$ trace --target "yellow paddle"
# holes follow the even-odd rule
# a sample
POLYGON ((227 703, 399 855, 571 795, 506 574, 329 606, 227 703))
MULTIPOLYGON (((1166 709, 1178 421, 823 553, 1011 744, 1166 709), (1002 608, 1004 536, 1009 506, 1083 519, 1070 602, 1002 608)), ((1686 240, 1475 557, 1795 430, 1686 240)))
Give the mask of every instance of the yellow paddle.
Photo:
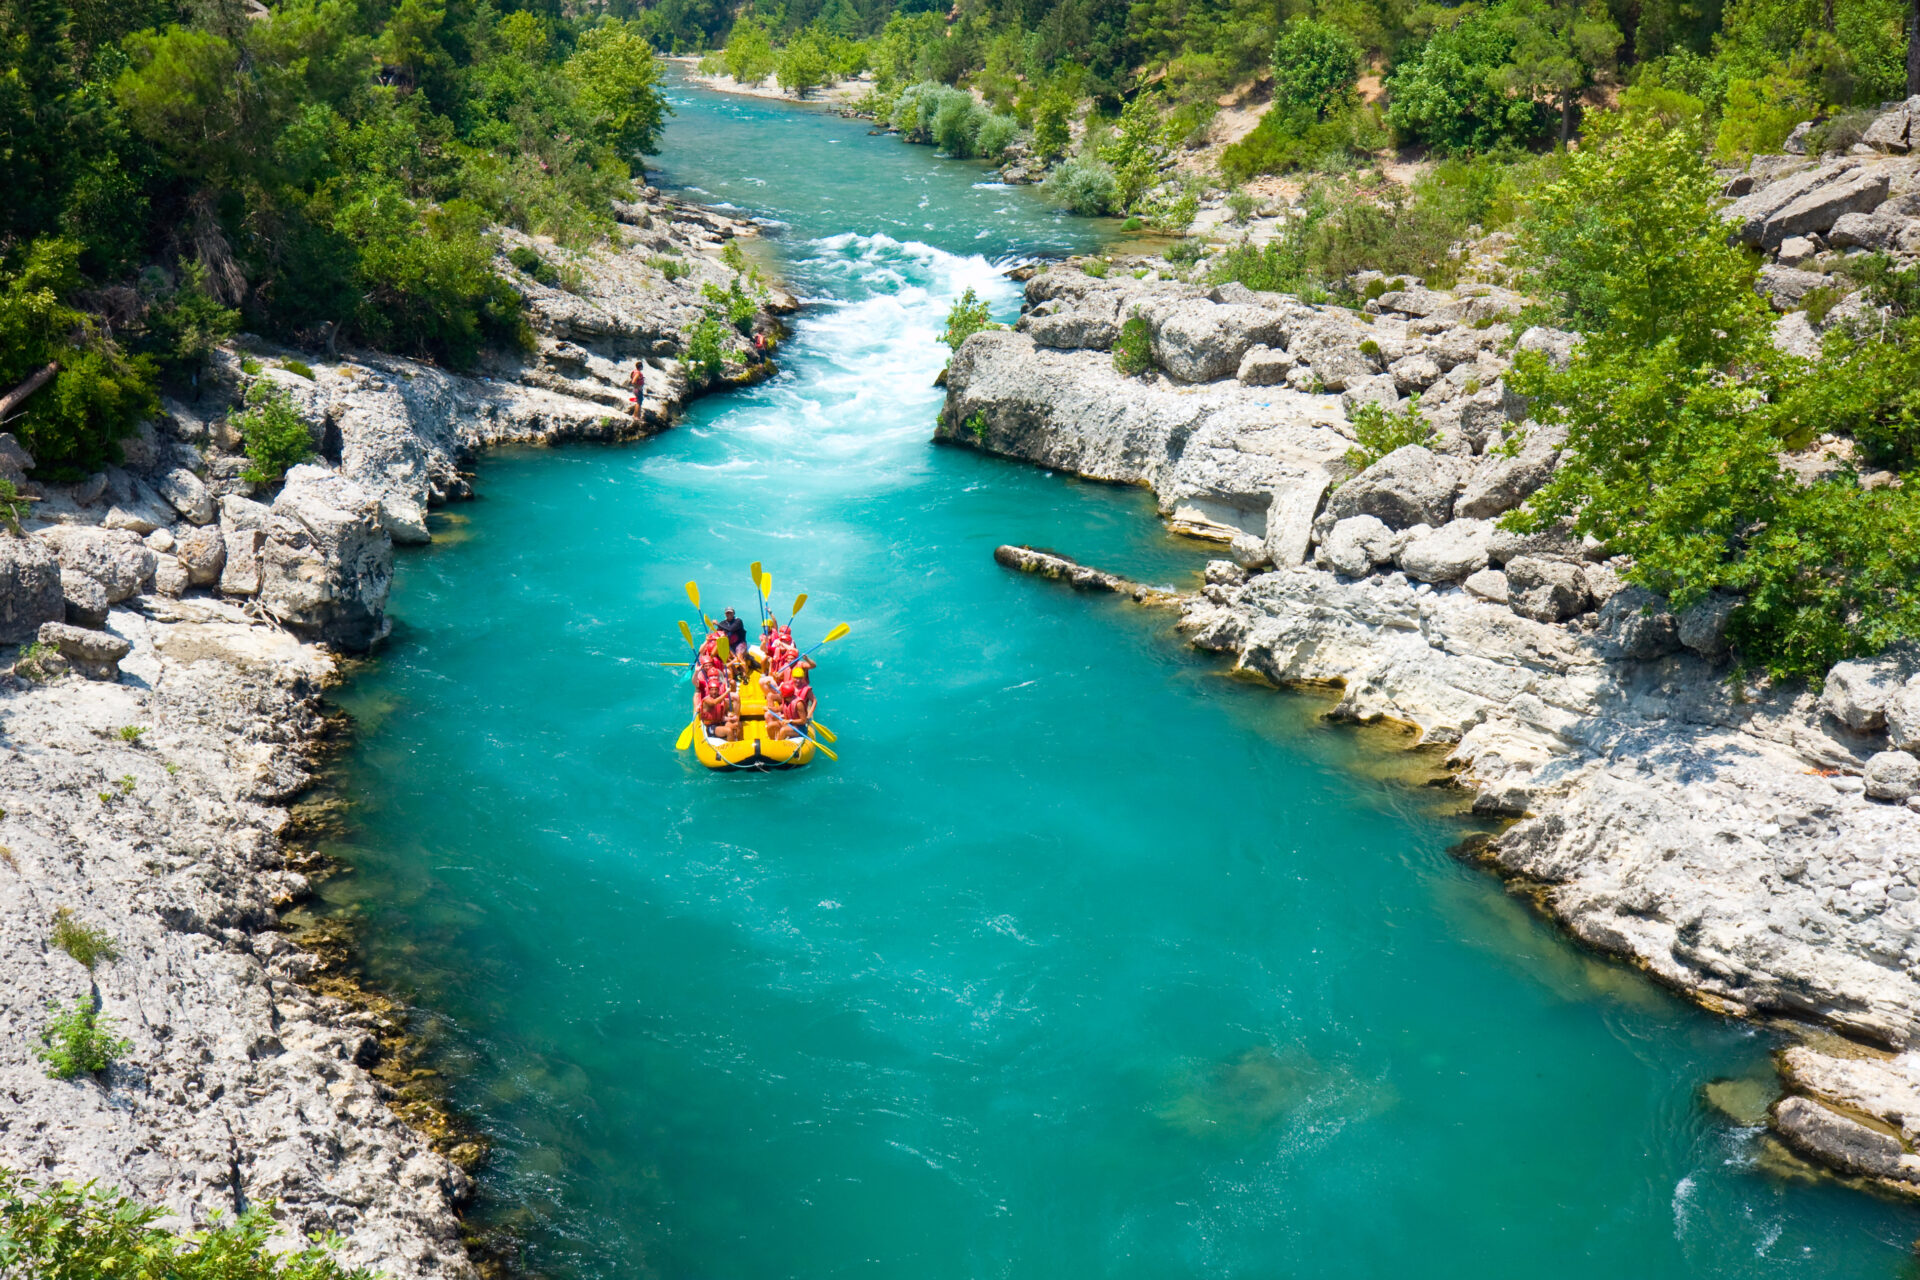
POLYGON ((803 592, 797 595, 789 615, 789 626, 793 616, 800 612, 808 598, 807 594, 803 592))
POLYGON ((827 741, 832 742, 837 741, 837 735, 831 731, 817 720, 810 721, 810 727, 824 736, 827 741))
MULTIPOLYGON (((750 564, 750 577, 757 590, 762 582, 763 570, 761 563, 756 561, 750 564)), ((760 606, 760 613, 763 620, 767 614, 763 602, 757 601, 760 606)))
POLYGON ((682 731, 677 738, 675 745, 675 750, 687 750, 691 745, 698 720, 689 723, 682 731))
POLYGON ((800 656, 805 657, 822 645, 832 642, 846 635, 850 629, 848 624, 842 623, 833 628, 825 637, 800 656))
POLYGON ((685 591, 690 601, 698 613, 700 609, 700 596, 696 582, 688 581, 685 585, 685 591))
POLYGON ((715 635, 717 653, 723 664, 730 663, 732 659, 731 649, 725 634, 715 635))
POLYGON ((687 645, 691 648, 698 648, 692 636, 689 624, 684 620, 679 620, 678 625, 681 633, 687 645))
POLYGON ((689 667, 693 664, 685 662, 651 662, 646 665, 654 665, 664 667, 689 667))
POLYGON ((837 762, 838 758, 837 754, 817 738, 812 737, 809 733, 809 740, 815 744, 818 750, 827 755, 829 759, 837 762))
POLYGON ((769 572, 762 571, 757 578, 757 584, 762 594, 763 608, 763 615, 767 612, 765 605, 770 602, 771 586, 771 576, 769 572))

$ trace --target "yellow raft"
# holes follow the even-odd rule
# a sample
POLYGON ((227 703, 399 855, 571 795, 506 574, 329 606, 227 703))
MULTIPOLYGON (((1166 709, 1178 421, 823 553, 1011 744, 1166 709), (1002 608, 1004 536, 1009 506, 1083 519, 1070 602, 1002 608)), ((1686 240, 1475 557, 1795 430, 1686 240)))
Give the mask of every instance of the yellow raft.
POLYGON ((741 737, 739 741, 724 741, 711 738, 704 732, 704 726, 696 728, 692 744, 697 758, 706 767, 717 770, 781 770, 801 767, 812 761, 816 753, 815 742, 803 736, 776 740, 767 736, 764 693, 757 677, 747 680, 740 689, 741 737))

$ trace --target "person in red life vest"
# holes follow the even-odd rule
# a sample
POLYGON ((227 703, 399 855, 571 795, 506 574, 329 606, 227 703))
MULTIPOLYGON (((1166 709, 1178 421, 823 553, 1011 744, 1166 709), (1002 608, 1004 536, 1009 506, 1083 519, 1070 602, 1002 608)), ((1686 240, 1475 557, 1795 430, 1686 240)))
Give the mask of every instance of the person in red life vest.
POLYGON ((788 719, 779 684, 771 677, 761 676, 765 705, 765 720, 768 738, 775 740, 783 740, 795 735, 788 719))
POLYGON ((786 688, 790 688, 787 705, 790 718, 803 730, 813 717, 816 704, 816 698, 805 669, 794 670, 786 688))
POLYGON ((709 736, 729 740, 737 739, 737 730, 730 736, 727 731, 727 723, 731 716, 731 707, 724 681, 717 676, 712 680, 703 682, 698 692, 696 702, 698 719, 709 736))

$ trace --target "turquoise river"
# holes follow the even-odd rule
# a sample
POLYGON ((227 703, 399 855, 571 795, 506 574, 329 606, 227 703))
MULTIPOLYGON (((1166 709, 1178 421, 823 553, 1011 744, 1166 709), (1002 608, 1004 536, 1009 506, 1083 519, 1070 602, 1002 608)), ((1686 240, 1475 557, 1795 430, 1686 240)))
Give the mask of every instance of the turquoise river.
POLYGON ((553 1278, 985 1280, 1212 1277, 1907 1277, 1920 1214, 1831 1186, 1779 1178, 1761 1164, 1759 1136, 1704 1104, 1705 1083, 1767 1075, 1770 1034, 1714 1018, 1568 942, 1449 849, 1473 829, 1388 732, 1326 725, 1323 700, 1248 686, 1179 642, 1169 616, 1009 574, 990 559, 996 543, 1029 541, 1156 582, 1191 584, 1209 549, 1164 534, 1148 497, 930 443, 945 310, 970 285, 1010 320, 1019 304, 1008 261, 1099 244, 1114 228, 1057 217, 1025 191, 827 112, 677 87, 660 182, 770 220, 769 257, 807 303, 774 382, 698 403, 682 425, 644 444, 493 455, 480 465, 479 498, 438 519, 439 541, 400 557, 393 641, 339 695, 358 727, 335 783, 357 799, 324 907, 362 919, 366 971, 418 1005, 456 1102, 493 1140, 473 1218, 519 1236, 530 1271, 553 1278), (765 561, 782 608, 804 589, 803 641, 844 620, 853 633, 824 652, 820 705, 841 757, 785 776, 709 775, 671 745, 688 716, 687 686, 648 662, 679 659, 685 580, 753 615, 747 563, 765 561))

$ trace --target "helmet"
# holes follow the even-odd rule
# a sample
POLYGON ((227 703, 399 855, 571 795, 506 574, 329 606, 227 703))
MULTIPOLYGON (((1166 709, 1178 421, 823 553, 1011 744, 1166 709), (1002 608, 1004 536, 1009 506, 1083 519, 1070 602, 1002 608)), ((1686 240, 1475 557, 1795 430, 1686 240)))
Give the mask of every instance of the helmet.
POLYGON ((793 696, 795 689, 794 684, 790 681, 783 681, 779 687, 782 696, 787 697, 793 696))

